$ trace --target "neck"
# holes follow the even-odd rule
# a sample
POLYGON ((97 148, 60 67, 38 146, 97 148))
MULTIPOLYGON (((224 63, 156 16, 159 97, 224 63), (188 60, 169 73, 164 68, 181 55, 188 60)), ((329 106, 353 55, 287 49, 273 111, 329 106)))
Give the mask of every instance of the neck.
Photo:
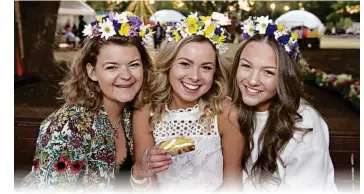
POLYGON ((179 97, 177 97, 173 92, 172 94, 172 102, 170 103, 168 108, 171 110, 184 109, 190 108, 196 105, 197 103, 198 105, 198 100, 194 101, 190 101, 190 102, 184 100, 179 97))
POLYGON ((103 103, 109 119, 110 121, 113 125, 117 125, 117 124, 119 121, 122 111, 124 108, 126 104, 127 103, 123 103, 111 100, 106 97, 103 98, 103 103))

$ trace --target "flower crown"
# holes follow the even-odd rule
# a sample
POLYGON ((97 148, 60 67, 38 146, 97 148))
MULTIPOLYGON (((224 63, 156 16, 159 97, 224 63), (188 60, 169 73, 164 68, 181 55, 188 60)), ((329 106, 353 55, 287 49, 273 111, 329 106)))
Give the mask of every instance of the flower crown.
POLYGON ((229 36, 227 32, 222 26, 228 24, 228 18, 223 14, 215 12, 210 16, 202 16, 197 12, 191 13, 188 17, 177 23, 173 26, 167 28, 166 32, 167 40, 169 41, 173 40, 177 41, 191 35, 202 35, 209 39, 213 43, 220 53, 224 53, 227 50, 228 46, 227 44, 229 40, 229 36))
POLYGON ((284 26, 280 24, 278 25, 274 24, 274 23, 267 15, 266 17, 262 16, 260 17, 249 17, 249 19, 245 21, 243 27, 242 26, 243 34, 243 39, 245 40, 256 34, 262 34, 272 36, 274 35, 275 38, 279 44, 284 46, 285 49, 288 53, 295 60, 299 52, 299 49, 297 39, 297 34, 294 33, 290 34, 287 29, 284 29, 284 26))
POLYGON ((110 37, 114 36, 137 37, 142 38, 142 43, 147 44, 151 42, 152 38, 152 31, 149 24, 145 26, 138 16, 133 15, 131 12, 122 12, 121 14, 110 12, 109 14, 102 16, 97 17, 97 20, 94 21, 87 25, 85 25, 85 29, 83 31, 84 36, 91 38, 97 37, 101 36, 101 38, 105 38, 106 40, 110 37))

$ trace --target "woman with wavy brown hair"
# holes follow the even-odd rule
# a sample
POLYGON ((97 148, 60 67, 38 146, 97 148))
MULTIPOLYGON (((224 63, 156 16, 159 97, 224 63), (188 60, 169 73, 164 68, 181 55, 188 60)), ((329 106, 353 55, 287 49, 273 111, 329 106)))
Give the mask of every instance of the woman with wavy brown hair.
POLYGON ((201 16, 196 13, 188 16, 185 20, 168 30, 168 38, 161 47, 156 58, 150 75, 149 86, 151 102, 133 113, 133 133, 135 145, 135 164, 133 168, 131 177, 132 183, 136 189, 146 189, 151 182, 163 192, 172 192, 181 190, 206 191, 215 191, 223 187, 228 189, 241 188, 241 162, 244 145, 243 137, 239 130, 236 115, 227 96, 226 77, 223 70, 225 64, 219 53, 226 51, 226 33, 220 25, 219 14, 211 16, 201 16), (146 182, 146 185, 137 184, 146 182))
POLYGON ((143 44, 151 35, 151 31, 144 25, 138 17, 124 13, 119 14, 110 13, 86 26, 83 32, 86 38, 84 45, 75 57, 70 67, 69 73, 61 84, 62 92, 62 99, 65 100, 65 104, 45 119, 41 124, 37 141, 32 170, 22 181, 22 188, 49 191, 72 190, 79 189, 95 191, 95 189, 108 190, 117 187, 124 189, 129 185, 128 178, 133 161, 133 140, 131 130, 131 111, 145 103, 147 77, 151 64, 150 58, 143 44))
POLYGON ((238 108, 240 128, 246 139, 247 145, 244 152, 243 163, 244 170, 243 177, 243 191, 300 191, 304 190, 325 191, 336 190, 334 179, 334 168, 329 153, 329 135, 327 125, 318 112, 301 98, 301 91, 300 68, 296 61, 298 49, 296 37, 285 31, 281 25, 274 24, 268 17, 251 18, 245 23, 243 36, 245 40, 238 48, 233 63, 229 84, 232 88, 230 92, 234 105, 238 108))

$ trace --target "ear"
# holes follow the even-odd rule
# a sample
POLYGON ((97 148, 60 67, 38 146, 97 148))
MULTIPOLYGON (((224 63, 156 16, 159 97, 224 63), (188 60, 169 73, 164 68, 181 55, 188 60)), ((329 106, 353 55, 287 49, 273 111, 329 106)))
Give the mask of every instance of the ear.
POLYGON ((96 81, 98 81, 97 76, 95 74, 95 67, 93 66, 89 63, 87 63, 86 67, 88 76, 91 80, 96 81))

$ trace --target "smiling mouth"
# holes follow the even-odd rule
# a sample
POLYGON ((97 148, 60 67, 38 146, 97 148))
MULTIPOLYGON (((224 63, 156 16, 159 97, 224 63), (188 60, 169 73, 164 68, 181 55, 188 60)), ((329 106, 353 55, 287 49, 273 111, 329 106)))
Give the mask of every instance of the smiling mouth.
POLYGON ((185 82, 182 82, 182 83, 187 89, 192 90, 196 90, 202 85, 192 85, 185 82))
POLYGON ((127 88, 133 85, 135 83, 130 83, 132 84, 124 84, 114 85, 115 87, 122 88, 127 88))
POLYGON ((251 94, 258 94, 262 92, 262 91, 257 90, 249 87, 245 86, 247 92, 251 94))

